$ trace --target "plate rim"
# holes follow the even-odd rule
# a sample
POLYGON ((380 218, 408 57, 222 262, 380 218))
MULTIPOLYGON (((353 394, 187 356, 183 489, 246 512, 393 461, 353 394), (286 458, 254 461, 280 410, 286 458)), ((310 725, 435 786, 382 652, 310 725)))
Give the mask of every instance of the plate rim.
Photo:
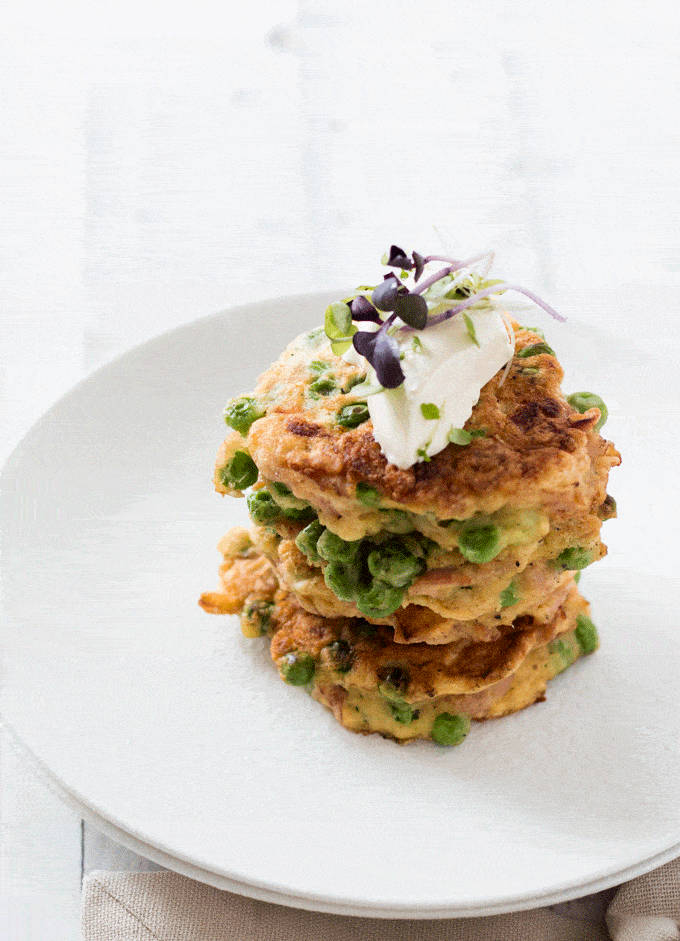
POLYGON ((405 906, 401 908, 378 904, 369 907, 349 901, 316 894, 300 895, 284 892, 265 882, 241 882, 226 875, 200 866, 181 856, 172 855, 161 847, 143 840, 113 822, 77 795, 32 752, 9 722, 0 715, 0 727, 6 734, 12 747, 32 773, 63 802, 103 834, 128 849, 174 872, 218 889, 272 904, 329 914, 387 920, 437 920, 492 916, 542 908, 587 896, 628 882, 680 857, 680 842, 623 869, 612 869, 583 882, 560 886, 547 893, 512 897, 472 906, 405 906))

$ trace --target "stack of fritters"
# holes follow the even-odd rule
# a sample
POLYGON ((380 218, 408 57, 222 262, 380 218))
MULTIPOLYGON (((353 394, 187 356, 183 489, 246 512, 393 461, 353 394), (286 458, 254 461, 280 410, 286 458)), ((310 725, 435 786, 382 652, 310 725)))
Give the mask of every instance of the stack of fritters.
POLYGON ((271 634, 271 653, 284 680, 308 688, 348 728, 403 739, 421 737, 452 745, 464 738, 471 720, 509 714, 543 697, 548 680, 597 646, 597 634, 575 584, 577 572, 606 554, 599 535, 602 521, 615 515, 615 504, 605 493, 610 468, 621 461, 617 450, 600 436, 604 407, 587 407, 598 399, 583 393, 566 400, 561 390, 562 368, 538 331, 515 325, 516 353, 507 375, 502 370, 485 385, 466 425, 468 444, 451 444, 433 457, 404 470, 388 464, 372 434, 367 405, 354 390, 364 377, 359 367, 333 355, 322 328, 298 338, 261 378, 253 394, 229 402, 224 417, 233 430, 219 451, 214 482, 218 492, 240 496, 246 488, 253 530, 232 530, 222 541, 221 591, 203 595, 201 606, 214 613, 240 613, 246 635, 271 634))

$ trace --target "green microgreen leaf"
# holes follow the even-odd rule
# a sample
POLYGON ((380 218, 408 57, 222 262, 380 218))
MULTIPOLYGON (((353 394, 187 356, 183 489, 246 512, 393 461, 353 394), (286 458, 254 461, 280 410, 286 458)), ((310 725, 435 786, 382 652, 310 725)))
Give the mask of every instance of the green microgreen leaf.
POLYGON ((331 349, 334 355, 338 356, 342 355, 351 347, 352 343, 350 339, 345 340, 335 341, 331 343, 331 349))
POLYGON ((448 434, 448 440, 457 445, 464 446, 470 443, 472 436, 468 431, 460 428, 451 428, 448 434))
POLYGON ((425 448, 421 448, 417 450, 417 455, 422 458, 425 462, 429 462, 431 459, 427 452, 425 448))
POLYGON ((440 410, 434 403, 421 403, 420 409, 423 416, 426 420, 435 420, 440 418, 440 410))
POLYGON ((337 340, 344 339, 352 335, 352 317, 350 309, 346 303, 341 302, 337 302, 329 305, 326 310, 325 315, 325 331, 330 340, 337 340))
POLYGON ((555 355, 553 350, 545 341, 540 343, 532 344, 522 349, 515 354, 519 358, 528 358, 542 354, 555 355))
POLYGON ((412 343, 412 348, 413 352, 422 352, 424 349, 422 342, 418 336, 414 336, 412 343))
POLYGON ((466 326, 468 334, 473 342, 480 348, 480 345, 477 338, 476 333, 475 327, 471 317, 467 313, 463 312, 463 316, 466 326))

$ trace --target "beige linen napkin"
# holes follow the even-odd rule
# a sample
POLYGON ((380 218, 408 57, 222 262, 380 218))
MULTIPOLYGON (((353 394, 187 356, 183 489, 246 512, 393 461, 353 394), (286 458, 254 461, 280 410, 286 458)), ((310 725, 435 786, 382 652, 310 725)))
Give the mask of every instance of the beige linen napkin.
MULTIPOLYGON (((488 917, 419 921, 368 919, 323 914, 273 905, 221 891, 171 872, 149 873, 123 873, 96 871, 84 879, 82 914, 83 941, 323 941, 455 941, 607 941, 607 931, 565 914, 566 906, 488 917)), ((621 887, 607 911, 607 923, 613 941, 680 941, 680 858, 621 887)))
MULTIPOLYGON (((268 904, 219 890, 171 872, 149 873, 123 873, 96 871, 84 879, 82 917, 83 941, 323 941, 445 941, 607 941, 606 931, 585 921, 548 908, 489 917, 435 920, 395 920, 369 919, 323 914, 268 904)), ((616 941, 660 941, 680 936, 667 934, 614 934, 616 941)), ((675 904, 668 896, 668 904, 658 910, 680 916, 680 871, 674 873, 676 884, 675 904)), ((631 905, 639 916, 651 910, 626 901, 618 908, 621 930, 625 930, 626 913, 631 905)))

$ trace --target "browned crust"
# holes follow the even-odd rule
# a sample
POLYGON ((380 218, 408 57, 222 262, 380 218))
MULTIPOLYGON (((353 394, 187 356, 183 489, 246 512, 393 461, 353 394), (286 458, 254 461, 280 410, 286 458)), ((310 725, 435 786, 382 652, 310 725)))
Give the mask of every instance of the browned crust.
POLYGON ((337 640, 347 640, 354 652, 353 667, 336 681, 341 685, 371 691, 378 689, 391 669, 397 666, 408 672, 410 680, 404 699, 409 702, 418 702, 441 695, 466 695, 479 692, 495 685, 515 671, 531 651, 574 627, 577 614, 588 612, 588 606, 572 582, 569 593, 550 622, 537 625, 531 617, 519 618, 514 629, 491 642, 463 640, 434 647, 426 644, 399 645, 394 642, 390 628, 379 625, 367 633, 356 619, 319 617, 304 610, 290 593, 281 591, 276 595, 273 618, 275 629, 271 644, 271 655, 275 661, 291 651, 303 651, 318 660, 329 645, 337 640))
MULTIPOLYGON (((464 518, 476 512, 493 512, 505 503, 517 506, 553 505, 592 511, 605 500, 608 471, 621 461, 617 450, 593 429, 600 412, 595 408, 582 415, 570 407, 560 388, 563 372, 555 356, 545 353, 530 358, 515 357, 505 382, 498 373, 485 386, 465 428, 487 430, 487 438, 476 438, 467 446, 450 445, 430 460, 402 470, 387 462, 373 436, 370 420, 355 429, 344 430, 333 421, 337 410, 358 397, 339 393, 314 402, 304 396, 310 377, 302 354, 289 349, 261 378, 254 394, 266 403, 267 414, 252 425, 246 440, 230 434, 218 457, 218 468, 240 442, 249 450, 264 477, 285 482, 293 491, 323 512, 341 514, 354 499, 357 482, 365 482, 380 492, 385 500, 419 513, 432 512, 440 519, 464 518), (529 366, 540 372, 528 375, 524 371, 529 366)), ((536 333, 517 328, 516 353, 541 339, 536 333)), ((344 377, 351 371, 346 363, 327 353, 335 374, 344 377)), ((226 492, 218 480, 216 489, 226 492)))

